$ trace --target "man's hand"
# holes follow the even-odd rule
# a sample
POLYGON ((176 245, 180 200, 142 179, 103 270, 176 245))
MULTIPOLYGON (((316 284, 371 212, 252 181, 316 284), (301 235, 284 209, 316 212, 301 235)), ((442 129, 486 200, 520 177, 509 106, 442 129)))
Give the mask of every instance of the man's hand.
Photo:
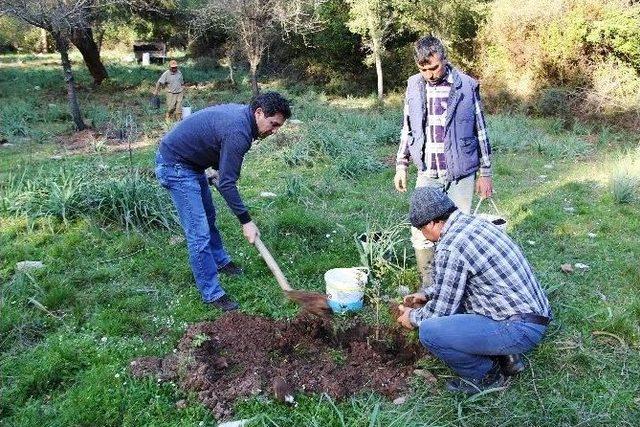
POLYGON ((397 170, 394 179, 394 183, 395 187, 398 192, 406 192, 407 190, 407 171, 405 170, 397 170))
POLYGON ((427 303, 427 298, 425 294, 420 292, 415 293, 404 296, 403 301, 403 306, 406 307, 416 308, 423 305, 427 303))
POLYGON ((482 176, 477 178, 476 183, 476 192, 482 199, 491 198, 493 193, 493 186, 491 177, 482 176))
POLYGON ((397 322, 401 324, 404 327, 411 330, 415 328, 414 327, 411 323, 409 319, 409 314, 412 309, 401 304, 398 307, 399 311, 403 313, 397 318, 397 322))
POLYGON ((214 169, 210 167, 210 168, 205 169, 205 174, 207 178, 208 184, 213 186, 218 187, 219 183, 219 171, 214 169))
POLYGON ((251 221, 247 223, 242 225, 243 230, 243 234, 250 244, 254 244, 256 237, 260 235, 260 233, 257 227, 253 221, 251 221))

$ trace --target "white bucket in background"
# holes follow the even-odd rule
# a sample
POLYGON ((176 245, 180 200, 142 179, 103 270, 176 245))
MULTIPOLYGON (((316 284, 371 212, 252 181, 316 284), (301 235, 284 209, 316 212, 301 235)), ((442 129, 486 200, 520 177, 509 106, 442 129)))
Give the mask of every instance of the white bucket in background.
POLYGON ((361 267, 356 267, 352 268, 338 268, 327 271, 324 276, 326 284, 326 292, 329 305, 333 312, 338 313, 342 313, 348 311, 355 311, 361 309, 363 305, 364 290, 368 279, 368 269, 361 267))
POLYGON ((182 109, 182 117, 183 119, 191 115, 192 111, 191 107, 189 106, 183 106, 182 109))
POLYGON ((145 66, 149 66, 150 64, 150 53, 148 52, 143 52, 142 55, 142 65, 145 66))

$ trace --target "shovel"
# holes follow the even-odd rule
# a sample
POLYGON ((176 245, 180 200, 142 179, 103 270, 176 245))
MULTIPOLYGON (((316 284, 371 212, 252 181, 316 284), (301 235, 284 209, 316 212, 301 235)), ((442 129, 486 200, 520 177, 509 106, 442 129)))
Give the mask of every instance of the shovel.
POLYGON ((325 295, 319 293, 295 290, 290 286, 286 278, 282 272, 274 258, 261 240, 259 236, 256 236, 254 243, 261 256, 271 271, 287 297, 301 306, 304 311, 320 316, 328 316, 331 312, 325 295))

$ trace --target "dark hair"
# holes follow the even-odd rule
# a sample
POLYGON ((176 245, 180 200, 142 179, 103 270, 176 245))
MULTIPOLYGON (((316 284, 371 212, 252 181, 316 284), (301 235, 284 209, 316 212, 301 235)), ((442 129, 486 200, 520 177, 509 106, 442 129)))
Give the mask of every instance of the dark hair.
POLYGON ((444 222, 448 220, 451 214, 457 210, 459 209, 455 206, 452 206, 449 210, 442 215, 432 220, 433 222, 437 222, 441 221, 444 222))
POLYGON ((290 118, 291 114, 290 105, 290 101, 289 101, 277 92, 266 92, 259 95, 252 100, 250 104, 251 111, 255 112, 257 108, 261 108, 267 117, 271 117, 278 113, 282 114, 285 119, 290 118))
POLYGON ((414 47, 414 58, 417 64, 423 65, 431 55, 438 55, 441 60, 446 61, 447 57, 445 47, 439 39, 430 35, 422 38, 415 42, 414 47))

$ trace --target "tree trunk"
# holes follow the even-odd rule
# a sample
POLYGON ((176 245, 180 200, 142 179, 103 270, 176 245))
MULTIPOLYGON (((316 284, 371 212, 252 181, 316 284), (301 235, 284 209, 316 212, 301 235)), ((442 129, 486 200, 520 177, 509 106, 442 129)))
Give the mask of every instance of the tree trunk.
POLYGON ((47 38, 47 31, 41 27, 40 32, 40 43, 39 41, 40 47, 40 52, 43 53, 48 53, 47 38))
POLYGON ((72 32, 71 41, 78 49, 82 55, 85 63, 89 71, 93 78, 95 85, 100 85, 102 81, 108 77, 107 71, 101 61, 99 49, 93 38, 93 32, 90 27, 86 28, 77 29, 72 32))
POLYGON ((60 54, 64 76, 67 86, 67 91, 69 106, 76 129, 77 131, 84 130, 86 126, 83 121, 79 105, 77 99, 74 79, 68 54, 69 43, 65 36, 58 34, 54 34, 54 38, 56 42, 56 46, 60 54))
POLYGON ((375 60, 376 71, 377 75, 377 85, 378 99, 381 100, 383 99, 383 76, 381 55, 380 48, 380 42, 374 39, 373 43, 374 49, 373 47, 373 52, 375 60))
POLYGON ((250 63, 251 84, 252 92, 253 96, 255 97, 259 95, 259 88, 257 80, 257 73, 258 61, 252 60, 250 63))

